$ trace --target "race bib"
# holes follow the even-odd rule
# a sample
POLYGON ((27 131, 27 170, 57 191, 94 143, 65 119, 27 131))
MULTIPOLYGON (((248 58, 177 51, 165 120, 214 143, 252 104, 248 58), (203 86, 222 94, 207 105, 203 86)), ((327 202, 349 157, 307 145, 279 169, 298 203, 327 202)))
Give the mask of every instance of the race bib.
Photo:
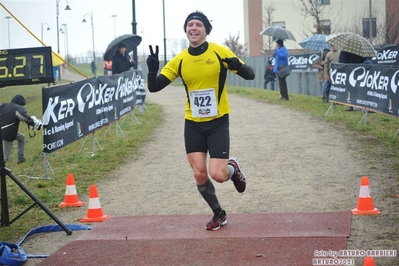
POLYGON ((191 91, 190 90, 189 95, 191 106, 192 117, 210 117, 217 116, 218 114, 217 104, 216 99, 215 91, 214 87, 209 89, 197 90, 191 91))

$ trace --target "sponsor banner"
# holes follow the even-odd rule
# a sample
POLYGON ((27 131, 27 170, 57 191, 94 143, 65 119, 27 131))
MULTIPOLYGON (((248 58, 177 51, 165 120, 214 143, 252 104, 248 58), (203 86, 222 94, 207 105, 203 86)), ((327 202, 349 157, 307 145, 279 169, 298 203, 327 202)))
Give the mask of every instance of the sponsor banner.
MULTIPOLYGON (((42 90, 43 118, 43 152, 50 153, 63 147, 117 120, 124 115, 130 112, 135 108, 137 100, 136 93, 136 89, 140 88, 144 88, 144 81, 141 76, 141 72, 131 70, 112 76, 102 76, 88 79, 64 85, 44 88, 42 90)), ((141 99, 144 97, 140 95, 141 99)))
POLYGON ((399 65, 398 56, 399 50, 399 46, 397 45, 392 45, 390 46, 384 47, 377 51, 377 57, 372 58, 373 65, 374 64, 393 65, 399 65))
MULTIPOLYGON (((307 54, 301 54, 289 55, 288 60, 289 67, 291 71, 297 72, 304 71, 317 71, 317 69, 312 68, 312 65, 315 60, 320 57, 320 53, 309 53, 307 54)), ((276 59, 272 58, 272 64, 274 65, 275 60, 276 59)))
POLYGON ((290 70, 295 72, 298 71, 307 71, 312 70, 317 71, 317 69, 312 68, 312 65, 315 60, 320 57, 320 53, 312 53, 308 54, 302 54, 290 55, 288 59, 290 70))
POLYGON ((135 93, 136 97, 135 101, 135 105, 144 105, 145 100, 146 96, 146 90, 144 80, 142 76, 142 72, 140 71, 137 72, 139 73, 134 80, 135 93))
POLYGON ((399 93, 398 89, 399 83, 399 67, 379 65, 357 64, 341 64, 337 63, 332 65, 330 75, 332 83, 330 93, 330 100, 351 105, 370 110, 374 110, 391 115, 399 117, 399 93))

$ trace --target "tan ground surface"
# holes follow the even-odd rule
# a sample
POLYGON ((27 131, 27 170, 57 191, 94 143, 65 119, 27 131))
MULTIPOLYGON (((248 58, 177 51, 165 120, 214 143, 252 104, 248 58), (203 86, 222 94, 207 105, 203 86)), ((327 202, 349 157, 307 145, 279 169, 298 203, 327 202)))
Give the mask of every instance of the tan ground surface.
MULTIPOLYGON (((389 152, 380 146, 372 147, 372 154, 367 154, 367 137, 288 109, 230 95, 232 111, 230 116, 231 132, 231 156, 239 158, 242 167, 248 178, 247 190, 242 195, 236 192, 232 183, 216 184, 217 194, 222 205, 228 213, 295 212, 322 212, 349 211, 357 206, 361 176, 369 176, 374 204, 382 213, 377 216, 353 216, 351 223, 351 235, 348 241, 348 249, 369 250, 399 250, 399 199, 395 197, 399 192, 399 186, 394 172, 390 169, 389 152)), ((114 216, 133 215, 187 214, 208 213, 212 216, 209 208, 198 193, 191 171, 185 156, 183 140, 183 112, 185 95, 182 88, 170 87, 158 93, 148 95, 147 101, 162 105, 165 109, 164 122, 156 131, 152 139, 140 152, 140 158, 120 167, 110 175, 108 180, 97 184, 101 204, 104 214, 114 216)), ((67 237, 64 232, 36 235, 25 241, 23 247, 28 254, 49 254, 86 232, 77 231, 67 237)), ((59 218, 65 223, 75 223, 79 224, 78 220, 86 216, 88 195, 79 195, 80 199, 86 202, 84 207, 71 209, 59 218)), ((376 258, 377 264, 390 266, 399 265, 399 258, 376 258)), ((25 265, 35 265, 41 259, 29 259, 25 265)), ((357 265, 362 265, 363 258, 356 260, 357 265)), ((135 132, 124 132, 130 134, 135 132)))

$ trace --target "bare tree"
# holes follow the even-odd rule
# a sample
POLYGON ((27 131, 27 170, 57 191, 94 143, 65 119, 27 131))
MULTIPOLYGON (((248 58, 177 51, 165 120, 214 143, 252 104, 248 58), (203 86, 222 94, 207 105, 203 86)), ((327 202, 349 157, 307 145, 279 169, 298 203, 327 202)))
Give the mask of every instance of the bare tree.
MULTIPOLYGON (((274 13, 276 9, 272 2, 268 2, 270 3, 265 6, 265 12, 262 13, 265 14, 266 14, 263 18, 264 29, 270 26, 272 26, 273 17, 273 13, 274 13)), ((263 50, 267 53, 265 54, 270 54, 271 52, 273 40, 271 36, 267 36, 267 41, 262 43, 262 45, 264 48, 263 50)))
POLYGON ((229 38, 224 40, 223 45, 227 46, 231 51, 239 57, 245 57, 247 53, 247 44, 241 44, 239 41, 240 37, 240 33, 238 31, 238 35, 235 37, 236 36, 231 36, 231 34, 229 34, 229 38))
POLYGON ((303 26, 302 28, 304 36, 308 36, 316 34, 325 34, 327 35, 333 32, 331 22, 337 20, 342 11, 343 5, 343 1, 340 3, 338 2, 333 5, 337 5, 341 4, 340 8, 334 9, 329 5, 318 3, 318 0, 295 0, 300 3, 294 4, 296 9, 299 13, 305 19, 300 22, 303 26), (311 25, 307 22, 309 17, 312 18, 313 21, 311 25))
POLYGON ((169 52, 171 56, 172 57, 176 56, 180 51, 187 47, 187 41, 183 40, 185 39, 181 39, 173 38, 175 39, 170 39, 169 38, 167 47, 169 52))
MULTIPOLYGON (((351 32, 356 33, 368 39, 370 36, 363 36, 363 26, 364 28, 363 22, 365 18, 368 24, 369 23, 370 15, 369 6, 363 6, 363 8, 360 8, 353 12, 351 18, 347 21, 345 23, 337 21, 337 25, 336 30, 343 32, 351 32)), ((376 34, 374 38, 372 38, 371 43, 375 45, 384 45, 388 42, 385 39, 387 25, 386 20, 380 7, 375 4, 372 8, 372 18, 376 18, 376 34)), ((398 21, 399 23, 399 18, 393 18, 392 22, 393 21, 398 21)), ((369 25, 366 26, 369 27, 369 25)))
POLYGON ((397 10, 395 9, 388 9, 390 10, 386 10, 386 14, 385 27, 383 34, 384 34, 383 39, 384 37, 385 44, 391 44, 398 43, 399 41, 399 18, 397 14, 397 10))
MULTIPOLYGON (((304 32, 306 36, 311 35, 318 34, 322 34, 326 31, 325 26, 323 23, 323 19, 327 17, 324 11, 326 6, 327 5, 321 5, 317 3, 317 0, 299 0, 300 4, 296 6, 297 11, 302 15, 304 19, 309 18, 307 17, 312 17, 313 22, 313 26, 307 28, 308 32, 304 32)), ((302 30, 306 30, 305 28, 302 30)))

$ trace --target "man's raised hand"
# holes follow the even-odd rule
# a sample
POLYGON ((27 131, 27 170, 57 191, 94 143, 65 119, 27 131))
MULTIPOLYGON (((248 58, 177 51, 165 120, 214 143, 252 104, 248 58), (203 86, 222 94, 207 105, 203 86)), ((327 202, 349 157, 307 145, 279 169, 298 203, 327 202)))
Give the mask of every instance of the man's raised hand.
POLYGON ((159 58, 158 60, 159 48, 157 44, 155 47, 155 54, 153 50, 152 45, 149 45, 150 53, 150 54, 146 60, 149 72, 150 73, 157 73, 159 69, 159 58))

